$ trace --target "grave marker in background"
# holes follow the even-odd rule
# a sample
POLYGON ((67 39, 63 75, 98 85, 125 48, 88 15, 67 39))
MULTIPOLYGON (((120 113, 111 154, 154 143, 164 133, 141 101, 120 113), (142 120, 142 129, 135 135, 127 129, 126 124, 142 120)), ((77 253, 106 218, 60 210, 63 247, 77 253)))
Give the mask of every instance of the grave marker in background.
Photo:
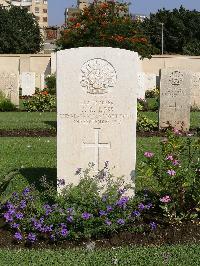
POLYGON ((11 100, 11 102, 17 106, 19 106, 19 74, 15 73, 8 73, 2 72, 4 73, 0 73, 0 89, 7 98, 11 100))
POLYGON ((22 72, 21 77, 22 96, 32 96, 35 92, 35 73, 33 72, 22 72))
POLYGON ((188 131, 190 127, 190 99, 191 79, 191 75, 188 71, 170 68, 166 69, 162 69, 161 72, 160 95, 160 99, 159 122, 159 126, 161 129, 169 126, 169 124, 174 127, 180 130, 188 131))
POLYGON ((200 109, 200 73, 194 73, 192 74, 191 91, 191 106, 194 107, 195 107, 200 109))

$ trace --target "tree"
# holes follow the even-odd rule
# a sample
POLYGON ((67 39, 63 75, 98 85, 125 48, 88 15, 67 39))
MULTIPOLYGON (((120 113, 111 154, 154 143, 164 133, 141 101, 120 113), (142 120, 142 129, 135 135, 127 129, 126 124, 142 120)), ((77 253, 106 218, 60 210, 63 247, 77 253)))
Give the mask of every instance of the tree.
POLYGON ((133 20, 127 13, 127 4, 121 3, 117 1, 108 1, 104 2, 98 1, 94 1, 89 7, 84 9, 81 13, 70 19, 66 28, 62 31, 61 36, 57 43, 59 49, 66 49, 87 46, 97 47, 101 46, 112 47, 116 47, 134 51, 138 52, 142 57, 149 57, 152 52, 152 47, 149 43, 147 39, 139 27, 139 23, 133 20))
POLYGON ((8 7, 10 8, 4 8, 0 5, 0 54, 5 53, 9 54, 11 53, 15 54, 24 53, 24 54, 31 53, 35 53, 40 51, 42 38, 41 37, 39 25, 35 19, 34 15, 30 14, 27 10, 19 7, 13 6, 8 7))
POLYGON ((164 51, 168 53, 184 54, 195 55, 200 55, 200 12, 193 10, 194 11, 187 10, 182 6, 178 9, 174 9, 171 11, 164 9, 159 11, 155 14, 150 14, 150 18, 145 20, 142 27, 146 35, 149 36, 150 41, 153 46, 161 50, 161 23, 164 23, 164 51))

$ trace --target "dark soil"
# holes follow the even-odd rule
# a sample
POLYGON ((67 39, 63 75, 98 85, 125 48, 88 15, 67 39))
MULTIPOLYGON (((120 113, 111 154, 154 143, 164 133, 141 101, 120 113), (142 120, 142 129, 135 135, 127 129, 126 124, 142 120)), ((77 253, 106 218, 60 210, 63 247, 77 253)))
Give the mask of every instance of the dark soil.
MULTIPOLYGON (((38 129, 32 130, 28 130, 24 129, 20 130, 4 130, 0 129, 0 137, 56 137, 56 129, 42 130, 43 129, 36 130, 38 129)), ((160 137, 164 137, 166 136, 166 132, 162 131, 153 131, 149 132, 137 132, 137 137, 155 137, 153 136, 160 137)), ((196 133, 195 131, 191 131, 190 134, 196 135, 196 133)))
POLYGON ((126 232, 122 232, 111 236, 106 238, 102 238, 97 240, 83 241, 76 242, 70 241, 62 241, 54 243, 51 243, 48 241, 41 240, 36 242, 34 245, 25 243, 18 243, 14 241, 11 232, 1 228, 0 231, 0 248, 7 248, 11 249, 22 248, 43 248, 41 249, 50 248, 54 249, 57 248, 78 248, 85 247, 86 249, 87 244, 93 242, 96 248, 109 248, 129 245, 144 246, 157 246, 164 245, 181 244, 196 243, 200 243, 200 225, 191 223, 179 225, 174 225, 168 226, 164 228, 160 228, 154 231, 144 233, 140 233, 134 232, 135 233, 126 232))
POLYGON ((23 129, 25 130, 0 130, 0 137, 55 137, 56 135, 56 131, 55 129, 49 130, 29 130, 23 129))

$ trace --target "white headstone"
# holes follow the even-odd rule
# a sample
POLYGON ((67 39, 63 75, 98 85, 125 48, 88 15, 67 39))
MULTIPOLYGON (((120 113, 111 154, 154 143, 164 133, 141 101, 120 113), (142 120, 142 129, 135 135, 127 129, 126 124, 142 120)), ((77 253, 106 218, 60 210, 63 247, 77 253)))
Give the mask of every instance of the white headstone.
POLYGON ((138 88, 137 79, 137 72, 139 61, 137 53, 132 52, 120 49, 101 47, 97 48, 86 47, 61 51, 57 52, 57 108, 58 112, 57 155, 57 170, 58 178, 64 178, 67 184, 71 183, 76 184, 79 182, 79 176, 75 175, 76 168, 80 168, 84 169, 88 167, 88 163, 92 162, 95 164, 94 169, 94 174, 103 168, 105 161, 109 161, 111 169, 115 167, 112 171, 116 177, 124 176, 125 182, 134 185, 133 180, 135 170, 136 152, 136 133, 137 103, 136 96, 138 88))
POLYGON ((56 53, 51 53, 51 74, 55 74, 56 72, 56 66, 57 62, 55 61, 57 61, 56 57, 56 53))
POLYGON ((140 99, 145 99, 145 92, 146 82, 145 84, 146 80, 146 76, 144 72, 140 72, 139 74, 138 72, 138 85, 137 98, 140 99))
POLYGON ((8 73, 2 72, 4 73, 0 73, 0 89, 7 98, 11 100, 11 102, 17 106, 19 105, 19 74, 15 73, 8 73))
POLYGON ((180 130, 188 131, 190 127, 190 101, 191 79, 191 75, 188 71, 171 68, 167 68, 162 70, 161 71, 160 97, 159 123, 159 128, 165 128, 169 126, 169 125, 176 128, 180 130))
POLYGON ((21 77, 22 96, 27 96, 25 95, 29 96, 33 95, 35 92, 35 86, 36 88, 35 81, 35 73, 33 72, 22 72, 21 77))
POLYGON ((200 109, 200 72, 196 73, 194 73, 192 74, 191 91, 191 105, 192 107, 200 109))
POLYGON ((157 82, 158 76, 157 78, 156 74, 152 73, 146 73, 145 84, 145 91, 150 90, 152 90, 156 88, 157 86, 157 82))

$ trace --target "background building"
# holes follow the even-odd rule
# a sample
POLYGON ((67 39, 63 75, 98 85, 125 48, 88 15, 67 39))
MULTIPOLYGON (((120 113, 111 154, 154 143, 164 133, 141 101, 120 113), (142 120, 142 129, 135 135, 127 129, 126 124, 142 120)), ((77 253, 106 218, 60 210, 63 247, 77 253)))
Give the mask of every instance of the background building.
POLYGON ((2 5, 6 7, 10 5, 11 4, 13 5, 22 7, 27 9, 29 12, 34 14, 38 22, 40 27, 43 28, 48 26, 48 1, 46 0, 0 0, 0 5, 2 5))

